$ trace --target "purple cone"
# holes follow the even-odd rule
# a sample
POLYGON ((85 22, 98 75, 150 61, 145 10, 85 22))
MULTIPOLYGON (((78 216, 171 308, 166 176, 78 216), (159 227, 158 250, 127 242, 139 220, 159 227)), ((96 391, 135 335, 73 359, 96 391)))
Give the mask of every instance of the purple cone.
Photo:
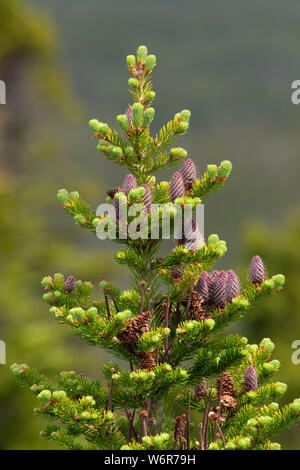
POLYGON ((225 271, 221 271, 214 282, 212 290, 212 303, 215 308, 223 308, 225 307, 226 299, 226 292, 227 274, 225 271))
POLYGON ((171 199, 173 203, 177 198, 184 197, 185 193, 184 184, 182 176, 179 172, 175 172, 172 177, 172 179, 170 185, 170 189, 171 199))
POLYGON ((203 271, 200 276, 197 283, 196 288, 197 292, 202 296, 204 303, 207 303, 209 300, 209 288, 208 284, 210 276, 206 271, 203 271))
POLYGON ((263 262, 261 258, 257 255, 255 255, 252 259, 249 270, 249 278, 252 284, 260 284, 264 281, 265 277, 265 271, 263 262))
POLYGON ((192 160, 188 159, 184 164, 181 174, 183 179, 185 190, 190 190, 196 178, 196 171, 195 166, 192 160))
POLYGON ((227 302, 231 302, 233 298, 237 297, 240 293, 240 287, 238 278, 234 271, 230 270, 228 272, 227 270, 226 290, 226 300, 227 302))
POLYGON ((115 197, 117 196, 114 196, 113 201, 114 209, 115 207, 116 220, 118 220, 120 216, 120 209, 119 200, 115 197))
POLYGON ((128 174, 125 178, 122 188, 122 192, 126 195, 128 195, 131 190, 136 188, 137 186, 137 184, 135 178, 132 174, 128 174))
POLYGON ((244 376, 244 383, 243 381, 244 388, 246 392, 251 391, 251 390, 256 391, 258 386, 257 375, 256 371, 253 366, 249 366, 245 371, 244 376))
POLYGON ((69 293, 74 292, 72 291, 76 290, 76 282, 75 277, 71 276, 69 276, 65 281, 65 290, 69 293))
POLYGON ((190 219, 185 223, 184 228, 184 242, 188 249, 192 250, 196 250, 198 249, 200 244, 203 240, 203 237, 202 237, 197 224, 195 220, 194 219, 190 219))
POLYGON ((127 109, 125 114, 126 114, 128 121, 129 125, 131 125, 132 121, 132 106, 129 106, 127 109))
POLYGON ((145 193, 143 197, 143 203, 146 207, 148 215, 151 211, 152 198, 150 189, 148 185, 144 183, 143 188, 145 188, 145 193))

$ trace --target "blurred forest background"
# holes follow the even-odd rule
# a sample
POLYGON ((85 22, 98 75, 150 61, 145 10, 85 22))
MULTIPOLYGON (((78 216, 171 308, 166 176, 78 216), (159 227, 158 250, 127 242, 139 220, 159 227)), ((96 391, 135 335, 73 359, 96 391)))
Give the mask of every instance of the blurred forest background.
MULTIPOLYGON (((93 116, 115 126, 115 116, 125 110, 129 102, 125 56, 135 51, 138 45, 145 44, 159 59, 154 74, 156 129, 180 109, 189 108, 192 112, 190 131, 180 142, 197 164, 200 173, 208 164, 230 158, 235 168, 226 187, 208 200, 205 207, 205 234, 217 233, 228 242, 228 253, 218 265, 226 268, 235 267, 243 284, 246 280, 248 260, 256 253, 262 255, 270 274, 281 272, 287 276, 287 286, 280 295, 261 303, 233 327, 255 343, 268 336, 276 343, 275 357, 283 364, 277 379, 288 383, 288 400, 300 395, 300 365, 291 364, 292 342, 300 338, 300 203, 299 199, 300 107, 291 104, 291 82, 300 78, 300 6, 298 0, 274 0, 270 2, 255 0, 190 0, 186 2, 171 0, 144 2, 136 0, 93 0, 65 2, 57 0, 0 0, 0 78, 7 84, 7 104, 0 106, 0 337, 7 345, 7 366, 14 362, 29 363, 51 376, 62 369, 74 369, 92 376, 99 376, 101 364, 107 360, 107 354, 87 346, 51 318, 41 296, 40 280, 44 275, 60 271, 97 284, 102 277, 127 285, 126 272, 116 268, 112 257, 115 247, 99 241, 73 224, 62 212, 56 201, 56 190, 62 187, 76 190, 95 207, 103 201, 107 189, 120 183, 126 173, 102 158, 96 150, 87 123, 93 116)), ((38 436, 43 423, 31 414, 36 402, 17 385, 5 365, 0 365, 0 449, 46 449, 49 445, 38 436)), ((300 449, 300 428, 287 433, 279 439, 285 448, 300 449)), ((167 179, 171 173, 161 173, 160 179, 167 179)))

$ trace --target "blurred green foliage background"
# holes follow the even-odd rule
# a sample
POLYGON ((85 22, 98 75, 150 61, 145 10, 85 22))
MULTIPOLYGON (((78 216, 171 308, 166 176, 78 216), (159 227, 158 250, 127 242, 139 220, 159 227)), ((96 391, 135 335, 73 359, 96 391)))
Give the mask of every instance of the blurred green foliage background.
MULTIPOLYGON (((120 183, 125 173, 97 154, 87 123, 94 116, 114 126, 115 116, 126 109, 129 101, 125 57, 143 43, 158 57, 158 65, 154 72, 156 129, 181 109, 188 108, 192 110, 191 132, 180 140, 202 173, 207 164, 230 158, 235 169, 224 189, 207 201, 205 208, 205 234, 216 232, 227 241, 229 251, 218 267, 236 267, 243 283, 250 258, 257 253, 263 256, 270 274, 284 272, 288 285, 282 294, 258 305, 244 320, 232 326, 255 343, 268 336, 276 343, 277 358, 283 363, 278 379, 289 383, 289 399, 300 395, 298 366, 291 363, 291 343, 300 337, 299 249, 298 244, 300 232, 299 188, 300 108, 291 103, 291 82, 300 78, 300 9, 298 0, 274 0, 270 2, 255 0, 192 0, 186 1, 91 0, 66 2, 55 0, 0 0, 0 78, 7 84, 7 105, 0 105, 0 338, 7 343, 7 363, 29 363, 51 376, 61 369, 73 369, 95 376, 100 374, 100 365, 108 358, 103 352, 84 345, 66 329, 52 320, 41 298, 40 280, 45 275, 59 271, 98 283, 102 276, 127 286, 126 273, 114 264, 112 257, 115 247, 99 241, 73 224, 60 210, 55 197, 58 188, 78 189, 81 195, 95 207, 103 201, 107 189, 120 183)), ((38 435, 42 423, 32 415, 34 400, 18 386, 5 365, 0 365, 0 449, 40 449, 48 446, 38 435)), ((286 448, 300 449, 300 429, 288 432, 281 440, 286 448)), ((161 179, 167 179, 170 172, 161 173, 161 179)))

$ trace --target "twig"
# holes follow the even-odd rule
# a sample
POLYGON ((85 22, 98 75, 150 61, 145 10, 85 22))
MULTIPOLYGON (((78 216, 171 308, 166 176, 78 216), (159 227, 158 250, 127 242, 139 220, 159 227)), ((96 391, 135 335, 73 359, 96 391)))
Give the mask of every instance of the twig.
POLYGON ((190 423, 191 405, 191 390, 189 390, 188 397, 187 417, 186 420, 186 434, 187 450, 190 450, 190 423))
POLYGON ((208 417, 210 409, 212 391, 210 391, 208 397, 204 413, 203 417, 202 428, 203 432, 204 450, 207 450, 208 444, 208 427, 209 421, 208 417))
POLYGON ((217 421, 215 421, 216 425, 217 428, 221 438, 223 445, 226 446, 226 443, 223 433, 219 424, 217 421))
MULTIPOLYGON (((108 406, 108 410, 112 411, 112 406, 113 390, 113 379, 111 376, 110 384, 109 397, 108 406)), ((112 374, 116 371, 115 370, 114 368, 111 368, 111 372, 112 374)))
POLYGON ((199 446, 200 450, 204 450, 203 432, 203 425, 201 422, 199 425, 199 446))
POLYGON ((220 416, 221 404, 221 400, 223 385, 223 381, 224 373, 222 373, 221 376, 220 381, 220 385, 218 389, 218 403, 216 409, 217 413, 217 417, 215 421, 214 428, 214 436, 213 441, 215 442, 217 439, 217 423, 219 422, 220 416))
MULTIPOLYGON (((171 292, 170 292, 168 296, 167 303, 165 318, 165 327, 168 328, 169 326, 169 312, 170 308, 171 292)), ((164 343, 165 353, 168 349, 168 337, 167 335, 164 339, 164 343)))
POLYGON ((140 413, 141 421, 139 439, 139 443, 141 443, 143 437, 147 436, 147 422, 148 412, 145 410, 144 410, 140 413))
POLYGON ((194 280, 191 286, 189 291, 189 295, 187 304, 185 314, 185 320, 187 321, 189 318, 189 313, 191 304, 193 288, 194 286, 194 280))
POLYGON ((151 310, 150 309, 150 290, 152 289, 148 288, 147 289, 147 311, 151 310))
POLYGON ((107 317, 109 321, 111 317, 110 312, 109 302, 108 299, 107 294, 103 295, 105 296, 105 301, 107 313, 107 317))
POLYGON ((107 290, 109 293, 114 304, 116 311, 117 312, 119 312, 118 306, 115 299, 111 289, 109 287, 107 290))
POLYGON ((144 300, 145 292, 145 287, 146 283, 145 281, 141 281, 140 286, 141 284, 141 291, 140 308, 140 315, 143 311, 144 300))

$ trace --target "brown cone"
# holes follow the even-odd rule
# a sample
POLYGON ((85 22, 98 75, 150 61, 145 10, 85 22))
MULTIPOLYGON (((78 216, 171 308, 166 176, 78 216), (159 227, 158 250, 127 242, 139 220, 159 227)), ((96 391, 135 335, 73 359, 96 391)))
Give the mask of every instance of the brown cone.
POLYGON ((149 324, 151 320, 151 311, 146 311, 129 320, 127 325, 125 329, 119 333, 118 338, 121 341, 125 343, 133 346, 137 343, 141 336, 149 331, 149 324))
POLYGON ((201 383, 196 386, 194 392, 195 397, 196 397, 199 399, 203 399, 206 393, 207 389, 207 380, 204 378, 201 382, 201 383))
POLYGON ((216 385, 218 390, 220 390, 221 385, 221 381, 222 383, 221 395, 228 395, 234 398, 235 397, 237 392, 236 393, 235 385, 233 379, 231 375, 228 371, 226 371, 218 377, 216 385))
POLYGON ((175 422, 174 433, 174 437, 177 441, 183 437, 184 437, 184 420, 182 416, 177 416, 175 422))
POLYGON ((139 353, 138 357, 138 361, 139 369, 145 369, 150 372, 152 370, 156 367, 155 353, 153 352, 146 352, 148 353, 142 352, 144 353, 139 353))
POLYGON ((191 305, 190 310, 190 318, 198 321, 202 321, 210 317, 210 313, 205 311, 202 306, 203 302, 203 298, 202 297, 198 292, 194 290, 192 293, 191 305))
POLYGON ((114 188, 107 190, 107 195, 113 199, 116 193, 121 191, 121 188, 119 187, 115 187, 117 188, 114 188))
POLYGON ((235 410, 234 409, 237 407, 237 400, 233 397, 230 395, 225 394, 223 395, 222 395, 220 403, 222 403, 220 404, 226 408, 235 410))

